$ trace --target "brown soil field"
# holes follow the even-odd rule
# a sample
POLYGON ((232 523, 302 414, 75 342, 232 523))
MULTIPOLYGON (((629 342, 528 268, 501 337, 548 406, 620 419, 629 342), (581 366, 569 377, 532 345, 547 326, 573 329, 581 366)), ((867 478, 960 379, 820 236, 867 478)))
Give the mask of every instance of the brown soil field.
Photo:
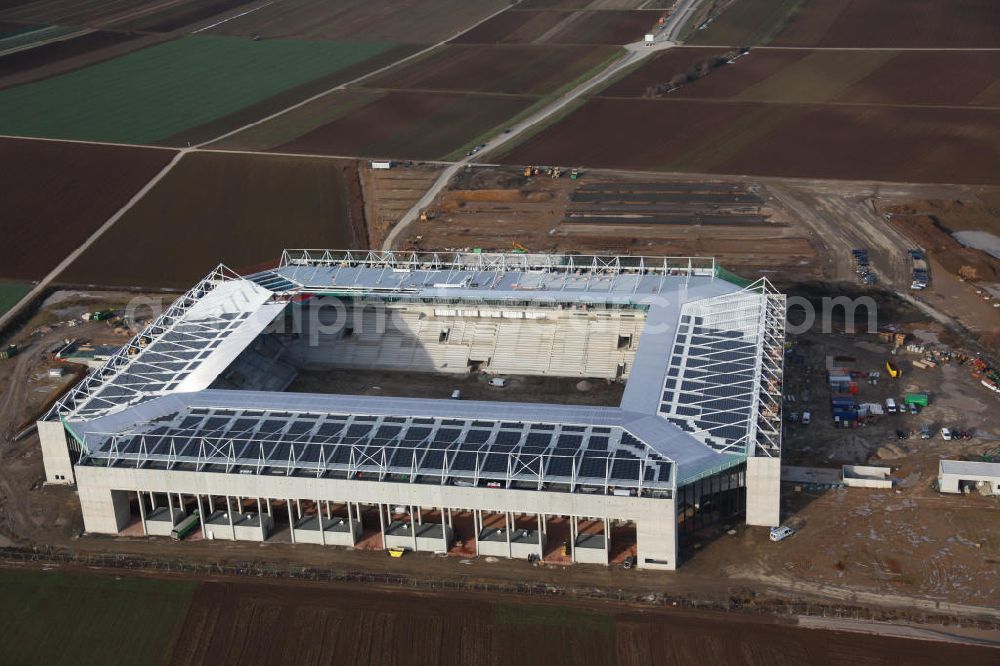
POLYGON ((754 109, 757 105, 746 103, 704 104, 595 98, 588 101, 576 111, 522 143, 503 156, 503 163, 522 164, 549 164, 630 169, 665 169, 682 153, 754 109))
POLYGON ((933 183, 1000 184, 1000 113, 994 110, 917 107, 814 106, 739 102, 699 102, 679 100, 627 100, 594 98, 562 120, 514 148, 502 158, 505 163, 526 164, 540 163, 630 169, 657 169, 750 175, 933 183))
POLYGON ((831 631, 802 629, 787 621, 686 610, 633 610, 617 605, 574 604, 461 594, 423 594, 394 590, 284 583, 228 581, 202 583, 196 590, 170 661, 175 664, 233 664, 314 663, 402 665, 407 664, 490 666, 516 663, 583 666, 667 664, 715 665, 725 663, 771 666, 777 664, 849 664, 930 663, 946 659, 969 665, 988 664, 995 654, 988 648, 831 631))
POLYGON ((758 175, 908 182, 977 184, 1000 184, 1000 112, 991 110, 937 108, 843 107, 814 107, 786 118, 782 125, 753 142, 732 158, 718 163, 711 170, 717 173, 745 173, 758 175))
POLYGON ((201 152, 189 154, 135 206, 58 278, 63 283, 185 289, 221 262, 240 272, 277 260, 283 249, 293 247, 365 248, 367 242, 360 188, 355 164, 338 160, 201 152))
POLYGON ((518 10, 558 9, 565 10, 624 10, 647 9, 662 9, 669 8, 673 3, 669 0, 522 0, 517 6, 518 10))
MULTIPOLYGON (((320 93, 362 76, 367 73, 391 64, 413 53, 418 47, 411 45, 400 45, 391 48, 369 59, 344 68, 243 108, 238 111, 201 126, 195 127, 169 137, 157 143, 168 146, 183 146, 205 142, 239 128, 253 123, 320 93)), ((282 122, 284 118, 280 117, 277 122, 282 122)))
POLYGON ((784 28, 770 44, 784 46, 954 48, 994 47, 1000 44, 1000 5, 994 0, 821 0, 808 0, 805 4, 791 16, 784 28))
POLYGON ((116 28, 132 30, 140 30, 152 32, 174 32, 193 24, 227 13, 234 13, 245 6, 249 6, 254 0, 195 0, 177 5, 167 5, 163 9, 152 12, 138 19, 115 23, 116 28))
POLYGON ((621 10, 568 12, 553 10, 530 11, 512 10, 499 15, 453 40, 454 43, 550 43, 573 44, 626 44, 640 40, 655 24, 662 15, 662 10, 621 10))
POLYGON ((465 0, 367 0, 361 3, 354 0, 283 0, 246 16, 227 22, 208 33, 247 36, 257 31, 266 38, 295 37, 310 39, 330 39, 398 42, 408 44, 433 44, 446 39, 507 5, 506 0, 478 0, 472 3, 465 0))
POLYGON ((366 165, 359 166, 359 171, 363 190, 369 247, 376 248, 380 247, 385 236, 409 209, 414 206, 435 181, 444 168, 439 166, 403 164, 398 164, 389 170, 375 170, 366 165))
POLYGON ((113 58, 161 41, 159 37, 104 31, 96 31, 71 39, 52 42, 13 53, 0 57, 0 88, 7 87, 59 74, 113 58))
MULTIPOLYGON (((910 105, 998 105, 1000 97, 1000 51, 854 51, 792 50, 758 47, 729 65, 717 67, 708 74, 669 93, 669 98, 740 99, 751 101, 786 101, 910 105)), ((683 48, 667 50, 603 91, 600 95, 641 97, 650 86, 667 83, 676 75, 685 73, 698 64, 727 53, 724 49, 683 48)))
POLYGON ((451 44, 438 49, 427 57, 401 65, 378 77, 365 81, 367 87, 405 89, 443 90, 540 95, 550 93, 573 81, 612 57, 618 50, 612 46, 566 45, 473 45, 451 44))
POLYGON ((967 51, 908 51, 899 53, 868 76, 842 92, 833 99, 839 102, 884 103, 926 105, 999 105, 1000 99, 1000 51, 967 51))
POLYGON ((167 19, 188 16, 196 17, 187 22, 198 20, 197 16, 214 14, 225 10, 226 6, 238 6, 251 0, 159 0, 149 3, 124 2, 120 0, 30 0, 26 1, 2 3, 0 18, 12 21, 47 24, 94 27, 124 27, 137 30, 158 29, 157 24, 167 19))
POLYGON ((534 103, 535 98, 523 96, 409 92, 405 91, 392 91, 326 124, 276 148, 282 152, 410 159, 437 159, 459 149, 510 119, 534 103))
POLYGON ((706 60, 726 53, 727 49, 693 47, 680 47, 661 52, 648 59, 639 67, 633 70, 598 93, 603 96, 643 97, 648 87, 669 82, 674 76, 685 73, 706 60))
POLYGON ((0 218, 0 278, 40 279, 83 242, 136 193, 151 178, 173 158, 173 151, 15 139, 0 139, 0 172, 4 172, 2 214, 0 218))

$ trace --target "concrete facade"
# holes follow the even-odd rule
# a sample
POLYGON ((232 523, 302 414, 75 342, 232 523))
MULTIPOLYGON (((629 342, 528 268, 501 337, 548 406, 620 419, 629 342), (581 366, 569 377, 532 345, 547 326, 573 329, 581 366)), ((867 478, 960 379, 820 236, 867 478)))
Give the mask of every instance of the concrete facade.
POLYGON ((72 485, 75 481, 74 469, 70 454, 65 427, 60 421, 38 421, 37 426, 46 476, 46 484, 72 485))
POLYGON ((959 493, 967 489, 971 492, 973 490, 989 495, 1000 495, 1000 463, 941 460, 939 466, 938 488, 941 493, 959 493))
POLYGON ((781 458, 749 457, 746 464, 746 523, 749 525, 771 527, 780 525, 780 498, 781 464, 781 458))
MULTIPOLYGON (((126 491, 167 492, 189 496, 264 497, 289 500, 345 502, 369 504, 418 506, 534 515, 593 516, 636 522, 638 566, 643 568, 676 569, 677 557, 675 502, 671 499, 485 488, 303 477, 283 477, 118 467, 93 467, 84 465, 76 468, 86 531, 95 533, 118 534, 130 518, 126 491)), ((216 539, 234 539, 228 518, 217 521, 213 515, 206 526, 216 539)), ((443 550, 443 541, 438 533, 435 544, 426 544, 429 550, 443 550)), ((413 548, 412 540, 405 547, 413 548)))

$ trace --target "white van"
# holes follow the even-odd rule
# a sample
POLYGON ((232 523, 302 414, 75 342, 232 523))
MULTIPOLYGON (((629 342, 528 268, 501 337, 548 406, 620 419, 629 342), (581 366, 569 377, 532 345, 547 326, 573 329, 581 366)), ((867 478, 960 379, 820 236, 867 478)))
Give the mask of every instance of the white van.
POLYGON ((774 527, 770 529, 770 540, 774 542, 778 542, 791 536, 795 533, 794 530, 786 526, 774 527))
POLYGON ((806 425, 810 424, 811 420, 811 413, 807 411, 805 411, 804 413, 803 411, 801 418, 801 422, 806 425))
POLYGON ((942 438, 946 441, 951 441, 953 438, 953 433, 949 428, 945 427, 941 429, 942 438))
POLYGON ((505 378, 495 377, 490 379, 489 384, 492 387, 504 388, 507 384, 507 379, 505 378))
POLYGON ((897 407, 895 402, 893 398, 887 398, 885 403, 886 405, 886 412, 892 414, 897 413, 897 407))

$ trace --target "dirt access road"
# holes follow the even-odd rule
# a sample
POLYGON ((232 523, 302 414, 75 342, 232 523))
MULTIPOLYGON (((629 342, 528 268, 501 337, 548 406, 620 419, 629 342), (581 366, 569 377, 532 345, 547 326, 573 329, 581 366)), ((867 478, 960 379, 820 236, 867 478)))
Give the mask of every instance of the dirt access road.
POLYGON ((655 45, 647 45, 644 41, 625 45, 625 56, 614 62, 603 70, 528 117, 506 129, 499 135, 485 143, 488 147, 485 151, 467 156, 445 169, 432 186, 398 222, 384 239, 382 249, 391 250, 398 245, 410 225, 418 218, 421 211, 430 206, 458 172, 469 165, 483 165, 482 158, 499 147, 515 139, 559 114, 584 95, 602 85, 627 68, 634 66, 656 53, 676 46, 674 39, 683 25, 691 10, 701 0, 680 0, 674 11, 656 33, 655 45))

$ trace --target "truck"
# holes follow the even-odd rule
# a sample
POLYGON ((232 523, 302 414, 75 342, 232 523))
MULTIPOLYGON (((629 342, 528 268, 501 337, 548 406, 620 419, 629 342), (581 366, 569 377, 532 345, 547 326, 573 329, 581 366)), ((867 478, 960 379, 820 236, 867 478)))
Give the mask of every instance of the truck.
POLYGON ((13 357, 17 355, 18 351, 18 346, 15 344, 10 344, 4 349, 0 349, 0 359, 8 359, 13 357))
POLYGON ((169 535, 175 541, 180 541, 193 532, 200 525, 199 513, 196 509, 192 514, 176 525, 169 535))

